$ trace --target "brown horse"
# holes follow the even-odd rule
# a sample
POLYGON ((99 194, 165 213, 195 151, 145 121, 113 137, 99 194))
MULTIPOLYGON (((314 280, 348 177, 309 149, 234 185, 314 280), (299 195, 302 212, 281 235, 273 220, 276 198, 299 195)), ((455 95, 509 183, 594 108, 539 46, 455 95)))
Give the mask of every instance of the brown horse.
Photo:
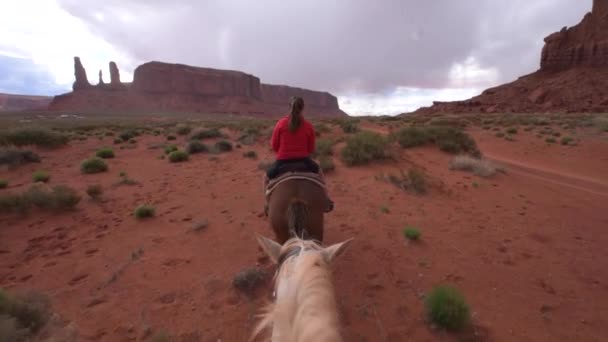
POLYGON ((278 243, 282 244, 292 237, 298 237, 304 239, 311 239, 321 242, 323 241, 324 223, 324 212, 327 207, 328 199, 325 190, 321 187, 308 180, 296 179, 292 179, 284 182, 276 186, 269 199, 268 205, 268 214, 271 226, 275 234, 276 240, 278 243))

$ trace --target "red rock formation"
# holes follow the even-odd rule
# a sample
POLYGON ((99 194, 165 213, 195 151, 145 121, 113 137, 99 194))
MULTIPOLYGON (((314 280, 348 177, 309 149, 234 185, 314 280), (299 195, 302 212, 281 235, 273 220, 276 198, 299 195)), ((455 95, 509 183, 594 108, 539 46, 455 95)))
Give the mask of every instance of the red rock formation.
POLYGON ((15 95, 13 94, 0 94, 0 111, 12 111, 35 110, 42 110, 46 109, 51 102, 53 97, 41 96, 15 95))
POLYGON ((124 89, 124 85, 121 83, 119 70, 115 62, 111 61, 109 64, 110 76, 110 85, 112 89, 124 89))
POLYGON ((102 70, 101 71, 100 69, 99 74, 98 86, 104 85, 102 70))
MULTIPOLYGON (((231 114, 254 116, 277 117, 285 114, 288 110, 289 99, 293 96, 301 96, 305 99, 307 116, 316 117, 332 117, 347 116, 339 107, 337 98, 329 93, 290 87, 262 84, 259 78, 242 72, 195 67, 179 64, 172 64, 157 62, 151 62, 138 66, 135 71, 133 83, 127 84, 119 83, 118 69, 114 63, 110 63, 112 83, 93 87, 77 87, 70 93, 56 96, 50 106, 50 110, 90 112, 125 111, 152 111, 231 114)), ((80 67, 76 66, 77 74, 80 67)))
POLYGON ((573 112, 608 111, 608 52, 608 0, 594 0, 592 12, 586 14, 581 23, 570 28, 565 27, 560 31, 552 34, 545 38, 545 43, 541 55, 540 70, 510 83, 486 90, 480 95, 469 100, 452 102, 436 102, 430 107, 418 109, 418 113, 510 112, 516 113, 539 112, 573 112))
POLYGON ((74 57, 75 78, 75 82, 73 84, 73 91, 90 88, 92 86, 91 85, 88 80, 87 76, 86 71, 82 65, 82 64, 79 57, 74 57))

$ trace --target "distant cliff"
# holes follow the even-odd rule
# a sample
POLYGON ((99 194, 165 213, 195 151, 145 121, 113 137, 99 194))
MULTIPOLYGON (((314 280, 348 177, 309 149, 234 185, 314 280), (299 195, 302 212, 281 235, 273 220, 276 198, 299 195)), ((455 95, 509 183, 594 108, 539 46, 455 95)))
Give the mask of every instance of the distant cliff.
POLYGON ((507 112, 520 113, 543 112, 608 112, 608 0, 594 0, 592 11, 586 14, 579 24, 570 28, 566 27, 546 37, 540 60, 540 70, 522 77, 513 82, 486 90, 480 95, 464 101, 446 102, 435 102, 433 106, 419 109, 417 113, 482 113, 507 112))
POLYGON ((329 93, 284 86, 262 84, 259 78, 239 71, 221 70, 158 62, 149 62, 135 68, 133 83, 121 83, 118 68, 114 62, 110 62, 110 83, 104 83, 100 76, 98 85, 91 85, 88 80, 86 71, 79 58, 74 57, 75 80, 72 92, 55 97, 49 107, 50 110, 58 110, 92 112, 112 112, 144 111, 181 112, 219 114, 230 114, 266 117, 278 117, 287 113, 290 96, 300 96, 304 98, 306 115, 312 117, 339 117, 347 115, 339 108, 337 98, 329 93))
POLYGON ((0 111, 12 111, 35 110, 42 110, 47 109, 52 100, 52 97, 42 96, 17 95, 15 94, 4 94, 0 93, 0 111))

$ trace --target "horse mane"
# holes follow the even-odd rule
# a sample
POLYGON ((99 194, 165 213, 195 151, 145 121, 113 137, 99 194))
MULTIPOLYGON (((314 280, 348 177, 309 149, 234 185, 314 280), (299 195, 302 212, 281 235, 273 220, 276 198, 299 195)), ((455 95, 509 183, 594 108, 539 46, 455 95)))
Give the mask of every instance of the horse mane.
POLYGON ((311 248, 311 250, 303 249, 299 254, 287 260, 280 269, 275 279, 276 302, 265 307, 260 316, 260 321, 256 326, 252 335, 251 340, 255 339, 262 331, 272 327, 273 332, 280 341, 290 342, 298 340, 311 341, 341 341, 339 330, 339 322, 333 285, 332 286, 330 268, 321 253, 321 247, 314 242, 294 239, 294 243, 285 244, 292 246, 296 242, 302 247, 311 248))

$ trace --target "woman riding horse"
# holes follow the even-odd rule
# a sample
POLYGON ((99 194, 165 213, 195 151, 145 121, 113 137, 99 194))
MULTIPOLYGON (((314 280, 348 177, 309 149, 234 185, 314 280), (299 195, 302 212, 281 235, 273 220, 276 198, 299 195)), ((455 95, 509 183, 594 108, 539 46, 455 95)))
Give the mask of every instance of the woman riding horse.
MULTIPOLYGON (((287 170, 294 171, 294 166, 297 171, 303 172, 317 173, 322 179, 323 175, 318 164, 310 158, 315 149, 315 132, 311 123, 304 119, 303 115, 304 105, 304 100, 300 97, 293 97, 290 102, 290 114, 278 121, 273 131, 271 142, 272 149, 276 154, 276 161, 268 168, 264 182, 264 189, 266 190, 269 180, 275 178, 287 170)), ((288 201, 292 200, 294 196, 298 197, 302 197, 302 192, 309 192, 313 190, 299 191, 300 195, 292 195, 295 190, 296 184, 294 180, 291 187, 294 191, 282 190, 277 192, 284 193, 288 198, 284 198, 280 196, 282 200, 288 201)), ((327 196, 326 189, 322 189, 326 199, 322 211, 326 213, 332 211, 334 206, 333 201, 327 196)), ((308 181, 299 181, 297 187, 319 187, 308 181)), ((316 200, 317 196, 311 193, 308 196, 311 201, 316 200)), ((265 214, 268 215, 269 205, 267 202, 264 209, 265 214)), ((282 188, 287 186, 281 184, 282 188)))

